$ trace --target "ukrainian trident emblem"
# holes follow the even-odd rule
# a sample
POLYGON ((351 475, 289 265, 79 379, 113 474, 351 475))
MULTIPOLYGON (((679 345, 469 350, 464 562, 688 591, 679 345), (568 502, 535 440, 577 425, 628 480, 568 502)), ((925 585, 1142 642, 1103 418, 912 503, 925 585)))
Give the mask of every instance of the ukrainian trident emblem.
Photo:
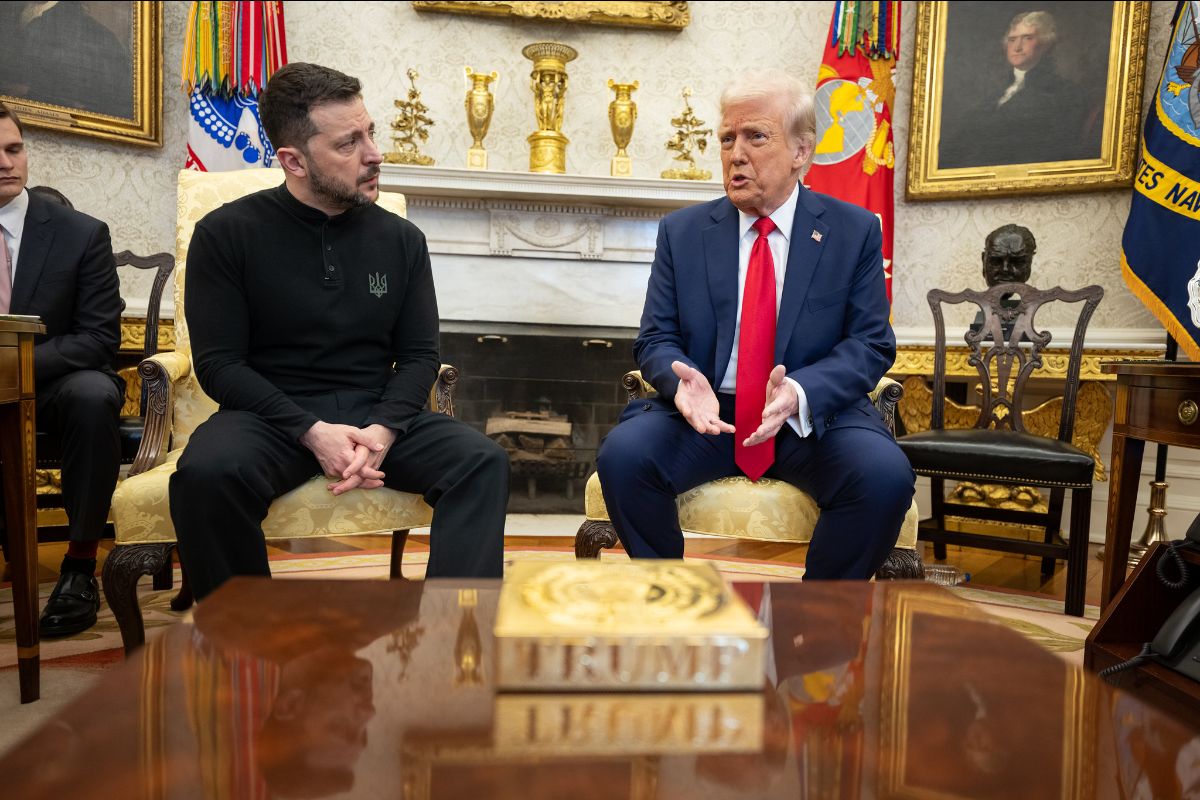
POLYGON ((387 276, 384 274, 376 273, 372 275, 368 275, 369 289, 370 293, 379 299, 388 292, 387 281, 387 276))

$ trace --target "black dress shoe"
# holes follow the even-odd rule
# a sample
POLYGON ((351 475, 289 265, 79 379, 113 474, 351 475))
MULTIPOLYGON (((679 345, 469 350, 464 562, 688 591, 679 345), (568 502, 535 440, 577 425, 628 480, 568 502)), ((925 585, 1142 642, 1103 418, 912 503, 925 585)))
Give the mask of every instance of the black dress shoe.
POLYGON ((95 577, 81 572, 67 571, 61 574, 40 619, 40 636, 48 638, 68 636, 86 630, 95 624, 100 603, 98 586, 95 577))

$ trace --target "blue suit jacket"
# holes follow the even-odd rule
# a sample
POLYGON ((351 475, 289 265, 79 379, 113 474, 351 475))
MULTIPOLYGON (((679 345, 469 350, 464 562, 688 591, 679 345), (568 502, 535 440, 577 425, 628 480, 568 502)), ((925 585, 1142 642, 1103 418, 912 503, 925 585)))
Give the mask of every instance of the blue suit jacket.
MULTIPOLYGON (((777 325, 775 358, 804 389, 811 411, 814 434, 819 438, 843 410, 859 409, 839 423, 875 427, 881 423, 866 397, 894 362, 896 345, 889 318, 882 261, 880 225, 876 216, 866 210, 800 186, 777 325)), ((715 389, 721 383, 730 358, 737 315, 738 281, 738 211, 726 197, 672 213, 661 221, 639 334, 633 352, 645 378, 672 404, 679 382, 671 370, 672 361, 679 360, 700 370, 715 389)))

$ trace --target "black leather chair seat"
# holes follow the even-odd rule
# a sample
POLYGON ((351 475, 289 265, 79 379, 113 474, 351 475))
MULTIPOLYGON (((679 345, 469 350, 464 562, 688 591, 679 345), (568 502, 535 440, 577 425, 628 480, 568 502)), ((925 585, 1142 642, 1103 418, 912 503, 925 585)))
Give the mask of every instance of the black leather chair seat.
POLYGON ((1094 467, 1093 458, 1071 444, 1031 434, 1006 430, 974 429, 940 429, 899 437, 897 441, 918 474, 974 481, 1002 483, 1024 483, 1067 488, 1086 488, 1091 486, 1094 467))
MULTIPOLYGON (((119 425, 121 456, 121 464, 132 464, 140 447, 143 432, 144 422, 142 418, 137 416, 121 416, 119 425)), ((36 435, 35 443, 36 461, 39 469, 57 469, 61 467, 61 451, 59 437, 49 435, 39 430, 36 435)))

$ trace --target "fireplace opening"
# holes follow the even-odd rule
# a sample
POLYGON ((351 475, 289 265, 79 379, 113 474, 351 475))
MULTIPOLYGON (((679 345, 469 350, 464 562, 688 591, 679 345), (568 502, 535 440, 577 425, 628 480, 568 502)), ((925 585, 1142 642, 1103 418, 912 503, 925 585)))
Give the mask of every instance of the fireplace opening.
POLYGON ((499 443, 508 452, 512 469, 509 511, 515 513, 583 513, 583 486, 595 467, 596 451, 602 438, 616 422, 628 399, 619 381, 624 373, 636 367, 632 357, 633 329, 518 324, 442 322, 441 359, 461 370, 455 393, 455 416, 499 443))

